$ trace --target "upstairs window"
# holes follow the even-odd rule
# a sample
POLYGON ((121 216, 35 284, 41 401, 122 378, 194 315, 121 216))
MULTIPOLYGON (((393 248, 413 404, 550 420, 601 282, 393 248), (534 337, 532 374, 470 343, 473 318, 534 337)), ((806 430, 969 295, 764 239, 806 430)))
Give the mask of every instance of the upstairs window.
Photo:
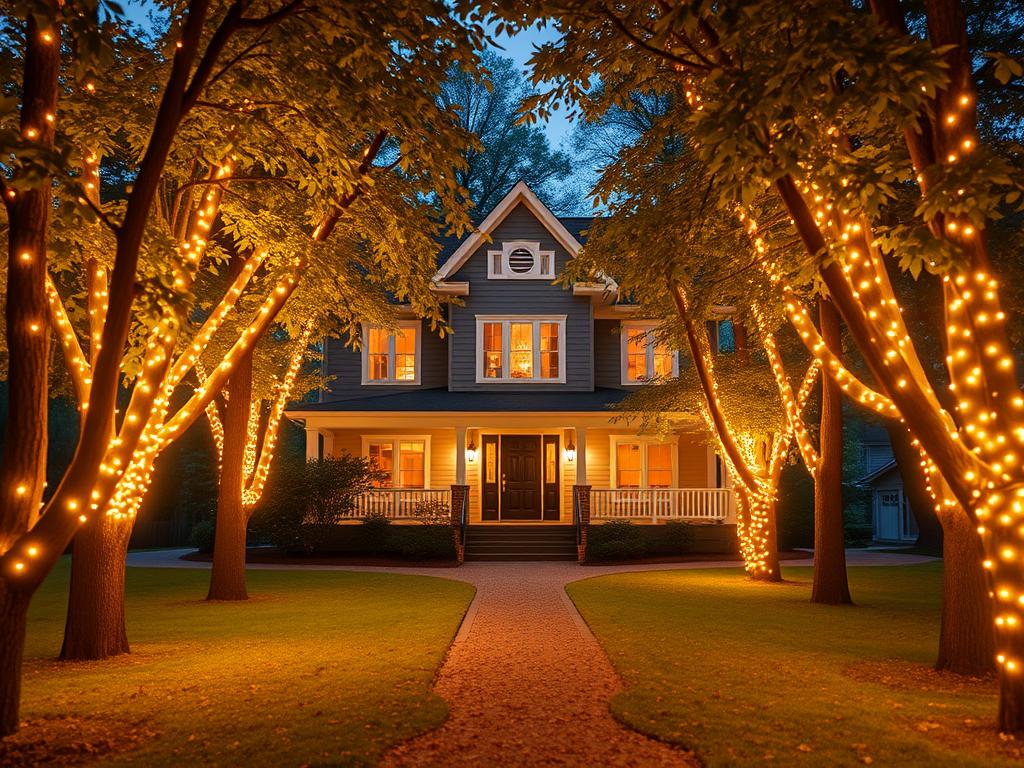
POLYGON ((477 316, 477 382, 536 382, 563 383, 565 379, 565 316, 513 316, 509 317, 477 316))
POLYGON ((678 356, 665 343, 657 340, 656 335, 657 325, 653 323, 623 323, 621 335, 622 357, 622 384, 642 384, 654 379, 674 377, 678 375, 678 356))
POLYGON ((362 384, 419 384, 419 367, 418 363, 420 344, 419 323, 414 321, 399 323, 397 328, 393 329, 370 325, 364 326, 362 384))
POLYGON ((501 250, 488 251, 488 279, 554 279, 554 251, 541 250, 539 242, 510 241, 502 243, 501 250))

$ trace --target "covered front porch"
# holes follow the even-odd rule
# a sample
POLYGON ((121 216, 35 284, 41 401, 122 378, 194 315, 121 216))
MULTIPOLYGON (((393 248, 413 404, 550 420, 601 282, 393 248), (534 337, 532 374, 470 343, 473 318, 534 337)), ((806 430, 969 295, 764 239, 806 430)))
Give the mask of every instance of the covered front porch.
POLYGON ((345 516, 353 520, 380 514, 399 523, 419 519, 424 509, 452 508, 454 488, 459 517, 463 502, 468 525, 570 525, 578 519, 580 498, 586 498, 591 523, 625 519, 638 524, 662 524, 673 520, 714 524, 735 522, 735 504, 725 473, 696 420, 682 416, 666 436, 649 436, 614 421, 613 415, 606 412, 500 412, 336 412, 291 414, 292 418, 304 417, 308 460, 346 453, 372 458, 390 477, 382 486, 362 494, 345 516))

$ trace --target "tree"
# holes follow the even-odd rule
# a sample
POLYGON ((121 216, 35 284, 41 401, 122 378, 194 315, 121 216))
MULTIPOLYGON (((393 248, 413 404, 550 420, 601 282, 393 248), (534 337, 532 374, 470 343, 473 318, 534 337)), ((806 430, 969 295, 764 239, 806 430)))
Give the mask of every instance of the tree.
MULTIPOLYGON (((163 311, 183 303, 209 249, 207 237, 227 187, 250 181, 279 181, 267 136, 278 138, 279 104, 243 98, 249 87, 273 94, 259 65, 275 61, 278 74, 302 72, 307 79, 301 94, 322 105, 345 102, 364 108, 367 121, 379 115, 372 107, 386 100, 386 89, 406 74, 401 64, 443 73, 450 57, 469 55, 475 44, 442 4, 427 1, 354 11, 348 4, 318 4, 315 12, 300 0, 256 7, 241 1, 212 10, 206 0, 193 0, 172 16, 170 30, 160 46, 145 77, 111 85, 138 87, 137 99, 120 101, 144 117, 109 133, 123 138, 133 182, 123 201, 99 205, 88 193, 100 157, 91 149, 59 155, 24 148, 22 139, 4 131, 5 153, 15 155, 15 165, 2 190, 12 233, 8 263, 21 263, 31 279, 11 290, 12 272, 8 271, 8 341, 12 376, 19 388, 10 405, 22 415, 16 440, 7 440, 2 471, 24 473, 10 480, 11 493, 0 495, 2 630, 0 634, 0 733, 16 729, 24 616, 30 597, 74 534, 86 523, 91 564, 103 563, 101 576, 76 580, 107 585, 87 590, 96 608, 117 600, 122 588, 108 578, 128 539, 116 524, 130 521, 139 499, 135 484, 145 485, 159 447, 189 425, 222 386, 251 341, 266 330, 315 258, 295 258, 270 280, 271 289, 244 332, 197 393, 172 415, 170 395, 187 373, 265 257, 257 247, 246 253, 246 269, 185 347, 179 313, 163 311), (100 295, 78 326, 87 326, 93 364, 81 352, 72 317, 60 333, 72 371, 78 370, 85 412, 76 455, 55 492, 39 511, 46 396, 46 367, 25 368, 21 362, 46 351, 45 302, 54 301, 54 323, 65 319, 58 286, 46 286, 48 233, 45 220, 33 228, 37 251, 26 250, 23 216, 9 213, 28 196, 42 195, 41 210, 50 210, 51 178, 60 180, 56 195, 108 229, 114 245, 112 266, 87 272, 88 296, 100 295), (246 132, 236 132, 241 122, 260 139, 263 155, 235 149, 246 132), (131 376, 131 397, 117 419, 117 396, 123 370, 131 376), (173 216, 161 221, 153 219, 158 194, 170 191, 173 216), (221 115, 221 125, 187 120, 202 110, 221 115), (193 163, 177 163, 178 151, 192 152, 193 163), (30 319, 14 306, 42 312, 30 319), (251 177, 236 173, 239 166, 255 169, 251 177), (299 25, 294 31, 275 32, 285 24, 299 25)), ((304 192, 307 210, 323 219, 315 235, 331 230, 339 217, 338 206, 361 181, 352 177, 362 161, 348 157, 366 141, 366 131, 333 133, 329 111, 304 114, 305 122, 326 127, 306 134, 304 144, 292 143, 293 166, 307 169, 294 183, 304 192), (345 148, 333 153, 329 137, 345 148)), ((92 51, 118 36, 116 27, 96 24, 96 8, 65 3, 51 15, 27 13, 22 119, 41 120, 24 129, 25 138, 34 143, 54 112, 36 104, 39 45, 58 42, 63 29, 79 33, 78 45, 43 53, 55 67, 81 50, 92 51)), ((77 625, 96 628, 92 651, 121 650, 118 621, 83 622, 77 625)), ((67 103, 70 115, 101 88, 89 78, 67 103)), ((407 169, 423 145, 404 135, 398 166, 407 169)), ((440 184, 445 204, 458 199, 457 183, 440 184)), ((429 133, 431 146, 447 135, 442 124, 429 133)), ((433 99, 427 88, 412 99, 412 107, 433 99)), ((82 263, 104 252, 101 241, 82 263)), ((71 120, 68 147, 75 147, 74 124, 71 120)), ((388 128, 374 124, 370 136, 388 128)))
MULTIPOLYGON (((538 54, 541 77, 568 66, 555 56, 578 48, 607 67, 634 55, 647 60, 634 71, 672 73, 690 94, 692 143, 727 192, 718 198, 727 208, 743 207, 770 189, 788 214, 802 252, 781 249, 764 264, 785 293, 804 280, 819 279, 839 311, 875 381, 877 390, 856 379, 828 349, 799 301, 788 299, 785 306, 792 322, 829 375, 858 400, 904 420, 918 444, 945 531, 950 578, 966 580, 976 568, 979 536, 983 545, 989 593, 994 597, 996 659, 1000 672, 1000 731, 1024 732, 1024 641, 1020 634, 1024 587, 1017 533, 1024 482, 1017 452, 1024 446, 1024 410, 985 227, 1005 207, 1022 198, 1008 161, 982 142, 976 131, 976 98, 962 7, 948 0, 926 2, 927 41, 906 36, 897 4, 878 2, 872 15, 839 3, 756 3, 735 14, 732 6, 672 6, 641 3, 614 10, 577 7, 563 17, 564 44, 538 54), (948 348, 947 367, 958 410, 947 412, 936 395, 904 321, 885 265, 888 255, 914 274, 925 269, 942 276, 945 312, 940 332, 948 348), (915 185, 921 197, 912 219, 879 229, 879 218, 900 185, 915 185), (616 36, 623 51, 594 53, 598 33, 616 36)), ((984 659, 991 634, 972 630, 958 660, 966 667, 984 659)), ((983 590, 954 622, 975 629, 988 608, 983 590)))
POLYGON ((516 182, 522 180, 556 213, 571 211, 576 201, 564 191, 562 183, 571 176, 574 167, 566 153, 552 149, 541 127, 520 122, 519 108, 521 101, 532 93, 525 75, 517 70, 513 61, 486 49, 481 55, 484 77, 472 66, 452 65, 439 96, 439 103, 444 109, 457 111, 460 125, 478 138, 479 144, 465 151, 465 166, 456 171, 456 177, 461 186, 468 190, 477 212, 484 215, 492 209, 516 182))

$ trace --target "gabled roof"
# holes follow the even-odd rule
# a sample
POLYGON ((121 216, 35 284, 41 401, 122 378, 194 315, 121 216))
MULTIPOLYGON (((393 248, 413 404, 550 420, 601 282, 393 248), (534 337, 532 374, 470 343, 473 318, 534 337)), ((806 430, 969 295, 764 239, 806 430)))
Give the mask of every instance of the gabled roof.
MULTIPOLYGON (((486 236, 491 234, 517 205, 522 203, 538 218, 556 240, 572 256, 577 255, 582 245, 578 238, 579 228, 574 234, 546 207, 524 181, 519 181, 479 224, 476 230, 462 242, 440 268, 434 277, 434 281, 445 281, 455 274, 484 241, 486 236)), ((575 226, 585 220, 574 217, 570 220, 575 226)))
POLYGON ((860 486, 870 485, 871 483, 898 468, 898 465, 895 459, 893 459, 872 472, 855 481, 855 485, 860 486))

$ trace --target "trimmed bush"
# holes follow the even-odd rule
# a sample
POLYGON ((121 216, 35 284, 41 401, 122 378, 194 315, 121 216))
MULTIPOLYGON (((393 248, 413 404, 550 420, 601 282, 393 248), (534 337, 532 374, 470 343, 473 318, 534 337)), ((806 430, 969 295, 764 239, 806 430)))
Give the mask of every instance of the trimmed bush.
POLYGON ((197 548, 200 553, 208 554, 213 552, 216 526, 214 519, 205 519, 196 523, 191 532, 190 539, 191 545, 197 548))
POLYGON ((640 528, 627 520, 614 520, 603 524, 589 527, 587 537, 587 560, 621 560, 637 558, 645 556, 647 548, 640 528))
POLYGON ((405 558, 417 560, 456 559, 453 528, 449 525, 429 524, 412 526, 392 526, 389 532, 388 548, 392 552, 405 558))

